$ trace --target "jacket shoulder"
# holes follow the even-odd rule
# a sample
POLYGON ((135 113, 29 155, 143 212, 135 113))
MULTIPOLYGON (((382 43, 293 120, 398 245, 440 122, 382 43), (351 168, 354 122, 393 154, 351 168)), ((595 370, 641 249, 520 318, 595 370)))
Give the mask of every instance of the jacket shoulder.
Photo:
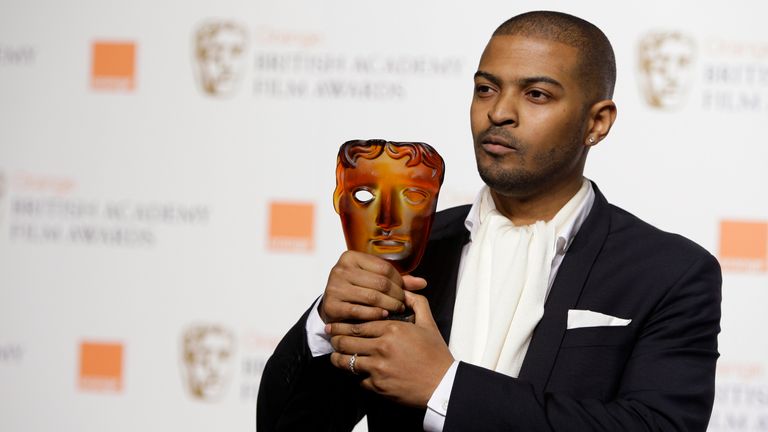
POLYGON ((668 232, 654 226, 623 209, 611 204, 611 226, 609 238, 616 239, 621 239, 629 244, 635 245, 632 249, 642 253, 670 259, 676 261, 682 258, 687 258, 686 260, 716 260, 708 250, 691 240, 679 234, 668 232))
POLYGON ((464 222, 472 206, 468 204, 450 208, 437 212, 431 228, 430 240, 437 240, 457 235, 466 232, 464 222))

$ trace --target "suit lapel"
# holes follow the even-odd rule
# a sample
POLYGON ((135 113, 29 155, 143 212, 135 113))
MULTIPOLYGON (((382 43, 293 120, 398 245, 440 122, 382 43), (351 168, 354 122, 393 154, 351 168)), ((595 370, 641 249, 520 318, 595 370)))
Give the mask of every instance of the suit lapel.
POLYGON ((590 213, 571 244, 559 269, 546 303, 543 317, 534 331, 519 377, 533 384, 539 394, 543 393, 549 378, 566 329, 568 311, 576 305, 590 271, 606 239, 610 226, 610 213, 609 204, 594 184, 595 200, 590 213))
POLYGON ((445 341, 449 341, 455 301, 457 281, 463 247, 469 241, 469 234, 464 225, 464 221, 469 210, 470 206, 460 206, 439 213, 432 228, 429 245, 420 265, 412 274, 416 276, 427 276, 428 286, 419 293, 428 298, 432 314, 445 341))

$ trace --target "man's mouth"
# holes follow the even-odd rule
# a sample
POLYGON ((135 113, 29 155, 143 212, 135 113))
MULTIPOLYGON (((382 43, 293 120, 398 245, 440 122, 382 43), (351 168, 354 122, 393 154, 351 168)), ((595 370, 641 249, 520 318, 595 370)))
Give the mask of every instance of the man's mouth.
POLYGON ((485 141, 480 144, 482 144, 482 148, 488 153, 495 155, 502 155, 517 152, 517 149, 511 146, 497 143, 493 142, 485 141))
POLYGON ((480 140, 480 144, 485 151, 491 154, 498 155, 506 154, 519 151, 516 140, 507 132, 503 130, 496 129, 493 132, 490 130, 483 134, 480 140))
POLYGON ((507 138, 500 135, 489 135, 484 137, 482 141, 483 144, 492 144, 499 145, 512 148, 513 146, 510 139, 507 138))

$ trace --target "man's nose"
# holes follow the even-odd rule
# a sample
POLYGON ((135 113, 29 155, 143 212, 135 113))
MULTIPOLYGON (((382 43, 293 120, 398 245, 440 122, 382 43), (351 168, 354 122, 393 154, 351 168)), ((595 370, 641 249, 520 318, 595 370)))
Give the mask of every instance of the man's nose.
POLYGON ((401 223, 400 207, 394 191, 386 191, 381 194, 380 203, 376 219, 376 224, 383 229, 388 230, 399 226, 401 223))
POLYGON ((502 92, 496 99, 488 112, 488 117, 492 124, 498 126, 513 125, 518 123, 518 115, 516 101, 513 94, 506 92, 502 92))

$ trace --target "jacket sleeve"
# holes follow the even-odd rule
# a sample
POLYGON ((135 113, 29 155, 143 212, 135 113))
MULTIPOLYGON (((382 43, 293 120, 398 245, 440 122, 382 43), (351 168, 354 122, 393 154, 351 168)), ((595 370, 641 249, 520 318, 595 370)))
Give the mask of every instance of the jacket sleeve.
POLYGON ((308 346, 305 326, 309 311, 307 311, 289 331, 279 344, 265 366, 260 385, 257 402, 257 430, 261 432, 306 430, 321 431, 350 431, 363 416, 364 412, 359 394, 362 390, 356 377, 333 366, 328 355, 313 358, 308 346))
POLYGON ((444 432, 473 430, 500 431, 706 431, 714 397, 714 384, 720 316, 721 276, 718 262, 708 253, 687 269, 672 287, 662 296, 646 319, 621 375, 616 394, 611 400, 578 399, 554 392, 537 393, 530 383, 465 363, 459 365, 447 412, 444 432))

